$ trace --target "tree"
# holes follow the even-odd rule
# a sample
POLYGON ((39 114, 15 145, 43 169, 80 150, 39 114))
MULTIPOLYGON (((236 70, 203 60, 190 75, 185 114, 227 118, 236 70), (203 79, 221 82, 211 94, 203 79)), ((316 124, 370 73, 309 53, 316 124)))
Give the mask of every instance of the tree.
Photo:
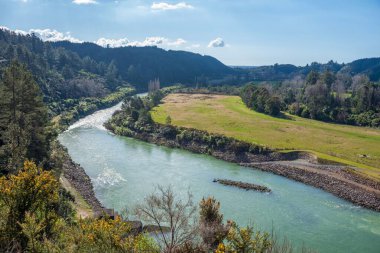
POLYGON ((332 87, 332 91, 335 92, 335 98, 338 105, 340 105, 344 102, 346 90, 343 81, 338 79, 334 82, 332 87))
POLYGON ((330 94, 325 84, 318 82, 317 84, 308 86, 307 87, 305 91, 305 98, 308 109, 309 109, 311 118, 315 119, 319 119, 321 118, 321 114, 324 108, 329 106, 329 102, 330 94))
POLYGON ((158 186, 157 191, 145 198, 145 202, 136 206, 135 211, 136 215, 144 221, 155 225, 159 228, 154 232, 157 238, 160 242, 163 252, 171 253, 175 252, 186 244, 192 242, 196 235, 196 227, 194 223, 194 217, 196 210, 196 208, 193 203, 191 193, 189 193, 185 201, 179 200, 172 190, 171 186, 166 187, 158 186))
POLYGON ((357 74, 359 75, 355 75, 352 79, 351 86, 352 91, 355 92, 362 86, 368 84, 369 84, 369 80, 368 76, 361 74, 357 74))
POLYGON ((322 75, 321 78, 322 82, 328 86, 326 87, 330 90, 332 85, 336 80, 336 78, 334 74, 329 71, 325 71, 322 75))
POLYGON ((164 93, 160 90, 157 90, 150 92, 149 96, 150 100, 150 102, 149 106, 152 107, 156 106, 157 105, 162 101, 160 100, 164 97, 164 93))
POLYGON ((265 103, 264 109, 265 113, 274 116, 276 116, 280 114, 281 106, 281 102, 279 98, 280 97, 273 96, 269 98, 265 103))
POLYGON ((309 72, 306 78, 306 85, 312 85, 316 84, 319 78, 319 73, 313 70, 309 72))
POLYGON ((48 123, 47 110, 43 102, 40 90, 31 73, 26 70, 25 66, 13 61, 10 66, 5 69, 2 82, 0 86, 0 162, 3 167, 7 167, 9 171, 14 171, 21 166, 25 159, 31 159, 41 163, 47 155, 49 139, 45 128, 48 123))
POLYGON ((374 97, 375 91, 374 87, 371 84, 365 83, 364 84, 358 85, 353 95, 353 98, 356 112, 365 112, 372 109, 373 105, 376 103, 374 97))
POLYGON ((259 87, 253 94, 253 99, 252 106, 253 104, 253 109, 259 112, 265 112, 265 107, 267 102, 270 98, 270 95, 268 90, 264 87, 259 87))
POLYGON ((166 118, 165 122, 168 126, 169 125, 172 123, 172 120, 169 114, 166 118))
POLYGON ((149 80, 148 87, 148 91, 149 93, 157 91, 160 89, 160 82, 158 78, 155 79, 150 81, 149 80))
POLYGON ((245 104, 256 111, 265 113, 270 115, 277 116, 280 112, 281 106, 281 102, 279 97, 272 95, 268 88, 263 86, 257 87, 251 84, 244 87, 241 96, 245 104))
POLYGON ((253 106, 252 104, 253 102, 253 95, 257 88, 257 87, 253 86, 255 85, 250 84, 248 85, 244 86, 240 95, 241 96, 244 103, 250 108, 254 107, 253 106))
POLYGON ((220 212, 220 202, 217 202, 215 198, 211 197, 202 199, 199 205, 200 209, 199 230, 201 236, 205 245, 206 245, 208 249, 212 249, 212 250, 216 249, 219 244, 223 242, 227 235, 230 226, 223 224, 223 216, 220 212))
POLYGON ((112 90, 113 90, 117 87, 118 69, 116 65, 115 61, 111 61, 107 68, 106 75, 105 73, 106 78, 106 82, 108 87, 112 90))

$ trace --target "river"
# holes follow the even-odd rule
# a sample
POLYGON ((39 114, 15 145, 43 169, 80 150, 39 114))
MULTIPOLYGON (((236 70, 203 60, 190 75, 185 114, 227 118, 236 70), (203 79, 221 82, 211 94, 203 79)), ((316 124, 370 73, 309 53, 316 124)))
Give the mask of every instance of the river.
POLYGON ((122 104, 119 104, 111 108, 99 111, 80 120, 59 136, 60 142, 68 148, 69 153, 75 162, 80 163, 92 180, 97 198, 108 208, 114 208, 119 211, 132 210, 133 206, 154 190, 156 185, 171 185, 180 196, 184 196, 189 189, 193 194, 195 202, 199 202, 203 196, 215 196, 221 203, 221 209, 225 219, 233 219, 241 225, 252 224, 258 228, 270 231, 274 230, 281 239, 284 235, 297 247, 305 246, 322 252, 380 252, 380 214, 354 205, 321 190, 269 173, 243 167, 216 159, 210 156, 191 153, 183 150, 163 147, 124 137, 116 136, 108 132, 102 125, 122 104), (224 186, 213 182, 214 178, 230 179, 264 185, 271 189, 273 193, 263 193, 224 186))

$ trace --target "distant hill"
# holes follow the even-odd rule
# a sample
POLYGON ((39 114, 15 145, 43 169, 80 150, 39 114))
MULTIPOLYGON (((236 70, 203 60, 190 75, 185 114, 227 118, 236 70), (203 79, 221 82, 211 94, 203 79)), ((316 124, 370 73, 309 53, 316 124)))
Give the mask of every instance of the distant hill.
POLYGON ((155 47, 134 47, 104 48, 92 43, 73 43, 66 41, 51 43, 52 47, 62 47, 76 53, 81 57, 89 57, 98 62, 104 62, 107 64, 114 62, 122 78, 132 83, 139 85, 145 85, 152 79, 159 78, 162 84, 168 85, 176 83, 191 84, 198 82, 207 82, 208 80, 221 79, 229 75, 234 75, 234 70, 228 67, 216 59, 210 56, 203 56, 199 54, 183 51, 166 50, 155 47))
POLYGON ((363 74, 368 75, 371 81, 380 81, 380 57, 378 58, 369 58, 356 60, 350 63, 343 66, 340 72, 346 72, 351 74, 352 75, 359 74, 363 74))
POLYGON ((235 67, 235 71, 247 71, 247 79, 251 81, 279 81, 292 78, 298 75, 307 75, 311 71, 323 72, 327 70, 336 73, 348 74, 351 76, 358 74, 363 74, 368 75, 371 81, 380 81, 380 57, 378 58, 369 58, 356 60, 350 63, 345 64, 341 64, 331 61, 325 64, 318 63, 314 62, 303 67, 299 67, 289 64, 277 64, 268 66, 250 67, 235 67))

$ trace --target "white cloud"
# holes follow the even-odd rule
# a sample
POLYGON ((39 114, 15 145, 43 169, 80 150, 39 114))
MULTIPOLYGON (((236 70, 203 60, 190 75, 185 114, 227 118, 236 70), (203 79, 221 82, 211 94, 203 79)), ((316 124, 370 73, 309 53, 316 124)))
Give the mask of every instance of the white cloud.
POLYGON ((157 3, 153 2, 152 6, 151 4, 151 9, 154 10, 165 10, 163 11, 170 10, 187 9, 193 9, 195 8, 191 5, 184 2, 181 2, 176 4, 172 4, 164 2, 157 3))
POLYGON ((97 4, 97 1, 93 0, 73 0, 72 3, 79 5, 86 5, 93 4, 97 4))
POLYGON ((2 30, 4 30, 8 31, 13 32, 20 35, 26 35, 29 33, 22 30, 19 30, 15 29, 17 30, 12 30, 7 27, 3 26, 0 26, 1 31, 2 30))
POLYGON ((30 29, 28 33, 30 34, 33 33, 44 41, 49 41, 53 42, 60 41, 69 41, 75 43, 79 43, 84 42, 71 36, 70 32, 62 33, 55 30, 47 29, 30 29))
MULTIPOLYGON (((71 36, 70 32, 63 33, 56 31, 58 30, 46 29, 30 29, 29 31, 25 31, 16 29, 17 30, 13 30, 16 34, 25 35, 34 33, 39 38, 44 41, 49 41, 53 42, 60 41, 69 41, 75 43, 79 43, 84 42, 71 36)), ((6 27, 0 25, 0 29, 11 31, 12 31, 12 30, 6 27)))
POLYGON ((25 35, 30 34, 28 32, 21 30, 16 29, 15 31, 14 29, 14 32, 20 35, 25 35))
POLYGON ((117 47, 122 47, 131 46, 138 47, 151 46, 172 47, 178 47, 183 45, 187 43, 187 41, 181 38, 179 38, 175 40, 171 40, 167 38, 163 37, 155 36, 157 37, 147 37, 145 40, 141 41, 130 41, 126 38, 118 39, 113 39, 101 38, 93 42, 96 44, 103 47, 107 47, 108 46, 112 48, 117 47))
POLYGON ((209 42, 208 46, 209 48, 214 47, 224 47, 225 45, 225 43, 223 39, 219 37, 220 38, 217 38, 209 42))
MULTIPOLYGON (((183 46, 188 42, 181 38, 174 40, 169 39, 164 37, 155 36, 153 37, 148 37, 142 41, 131 41, 127 38, 116 39, 100 38, 93 42, 98 45, 104 47, 109 47, 113 48, 120 47, 133 46, 137 47, 152 46, 159 46, 164 48, 173 47, 178 47, 183 46)), ((75 43, 82 43, 83 41, 73 37, 69 32, 63 33, 53 29, 30 29, 29 31, 17 30, 12 30, 4 26, 0 26, 0 29, 5 30, 12 31, 18 34, 23 35, 31 34, 33 33, 42 40, 45 41, 55 42, 58 41, 69 41, 75 43)), ((199 47, 200 45, 196 44, 191 47, 199 47)))
POLYGON ((150 46, 155 46, 162 45, 165 41, 166 43, 167 39, 163 37, 147 37, 144 41, 140 42, 141 41, 133 41, 128 44, 128 46, 135 46, 139 47, 150 46))
POLYGON ((123 47, 128 46, 129 42, 130 41, 126 38, 118 39, 111 39, 101 38, 94 42, 94 43, 100 46, 105 47, 113 47, 111 48, 118 47, 123 47))
POLYGON ((181 38, 178 38, 177 40, 170 42, 170 41, 166 43, 170 46, 175 46, 177 47, 183 45, 187 43, 187 41, 181 38))

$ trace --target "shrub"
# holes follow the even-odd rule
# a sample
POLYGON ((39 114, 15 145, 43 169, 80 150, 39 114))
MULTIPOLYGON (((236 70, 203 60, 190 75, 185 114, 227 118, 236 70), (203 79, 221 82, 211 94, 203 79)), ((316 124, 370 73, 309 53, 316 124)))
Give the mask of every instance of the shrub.
MULTIPOLYGON (((22 170, 18 174, 0 178, 0 207, 2 207, 2 215, 0 223, 3 225, 0 229, 0 247, 8 244, 12 242, 13 246, 17 245, 23 249, 27 248, 28 242, 28 237, 22 233, 22 224, 26 221, 27 217, 31 218, 30 214, 34 215, 34 222, 40 224, 37 233, 41 236, 50 236, 55 223, 58 219, 57 211, 59 207, 59 183, 54 177, 52 172, 44 171, 36 166, 33 162, 26 161, 22 170)), ((7 251, 7 249, 2 250, 7 251)))

